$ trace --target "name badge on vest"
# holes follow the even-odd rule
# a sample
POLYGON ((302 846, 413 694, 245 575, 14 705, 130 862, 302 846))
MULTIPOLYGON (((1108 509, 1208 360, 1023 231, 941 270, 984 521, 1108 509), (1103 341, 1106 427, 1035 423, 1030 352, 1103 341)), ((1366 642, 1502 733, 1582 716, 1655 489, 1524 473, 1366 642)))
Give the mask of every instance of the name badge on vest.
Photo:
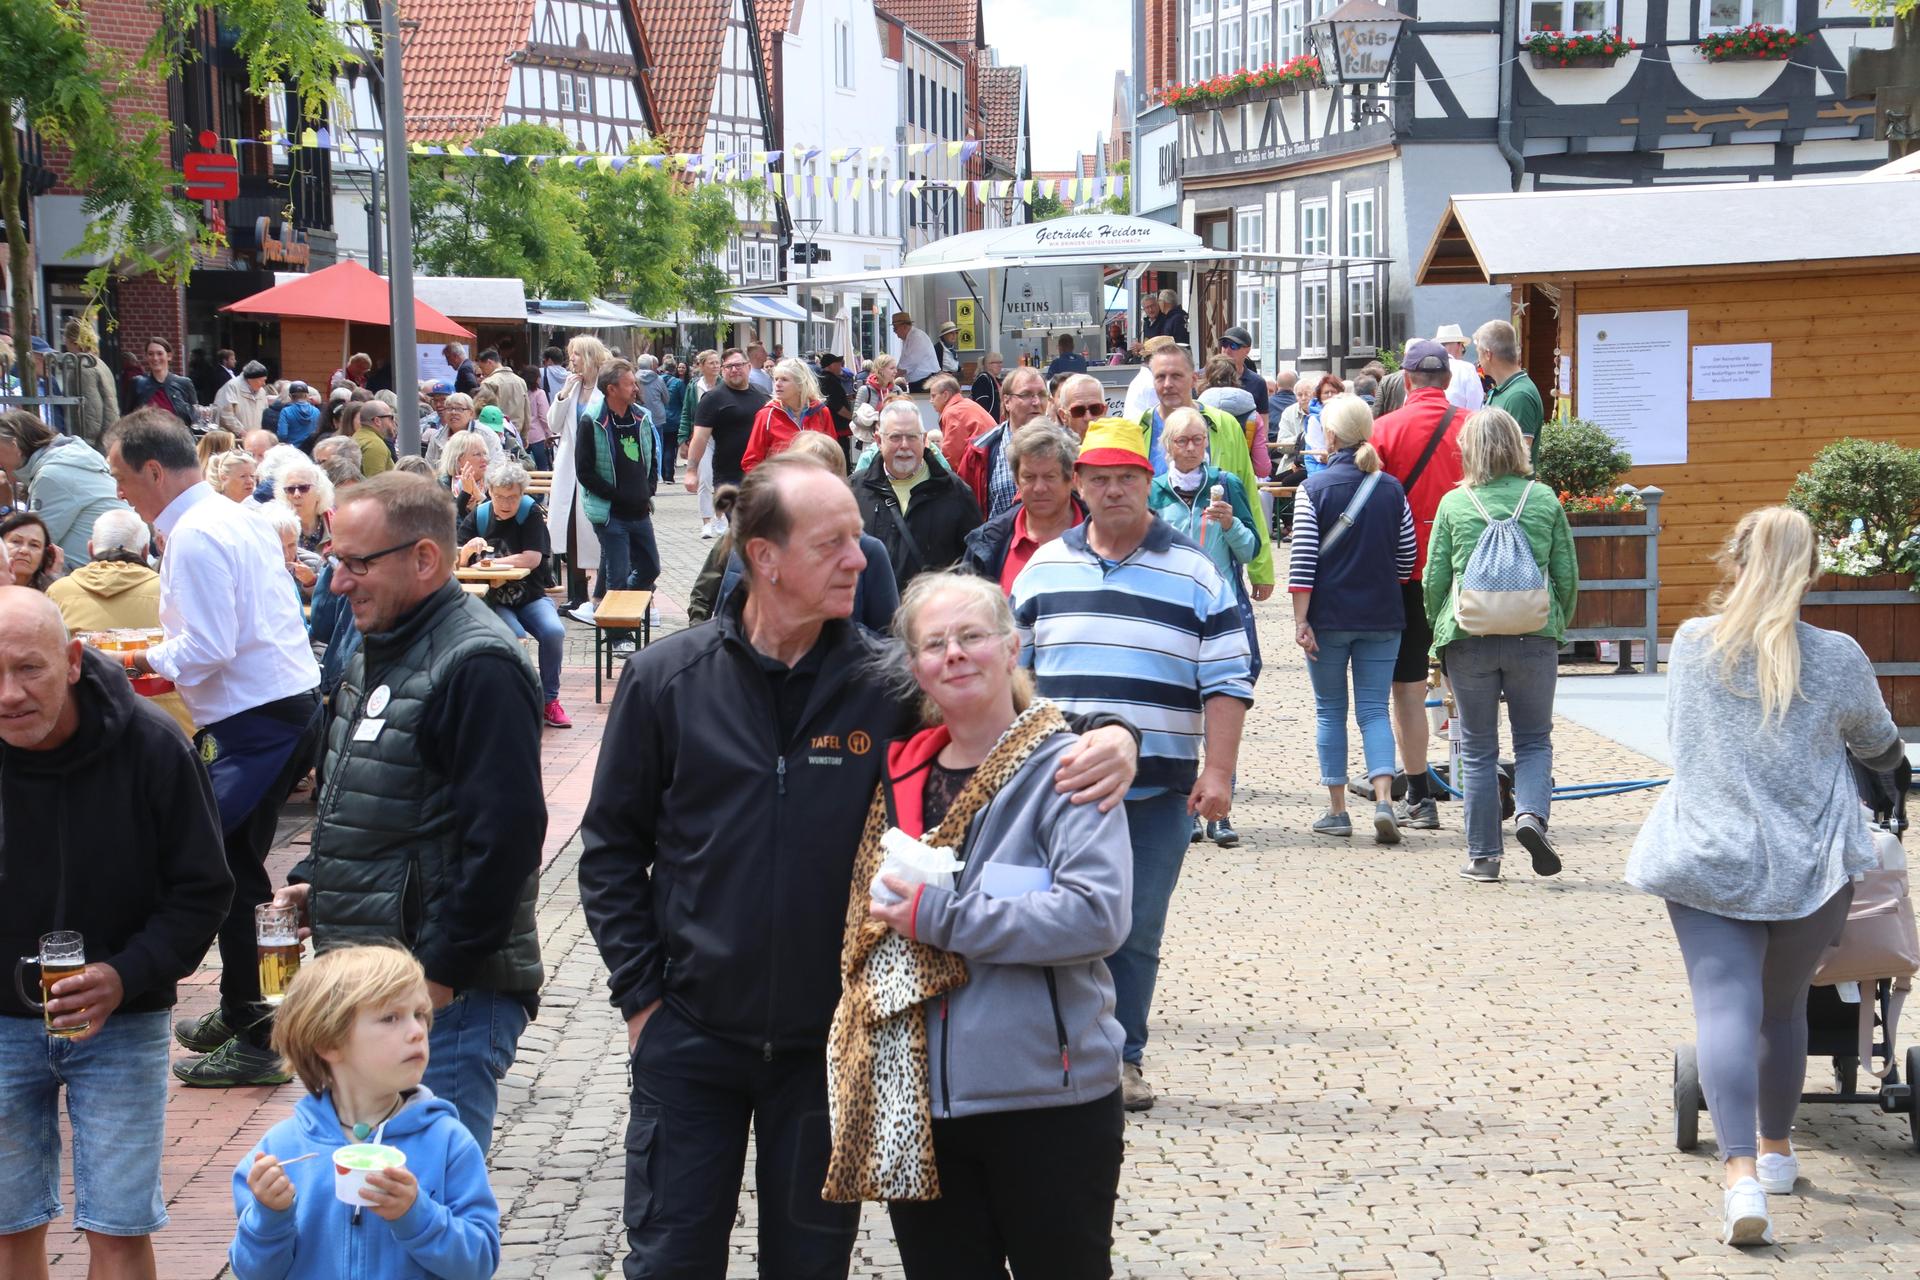
POLYGON ((371 742, 376 740, 385 728, 385 719, 368 717, 361 720, 356 724, 352 733, 352 742, 371 742))

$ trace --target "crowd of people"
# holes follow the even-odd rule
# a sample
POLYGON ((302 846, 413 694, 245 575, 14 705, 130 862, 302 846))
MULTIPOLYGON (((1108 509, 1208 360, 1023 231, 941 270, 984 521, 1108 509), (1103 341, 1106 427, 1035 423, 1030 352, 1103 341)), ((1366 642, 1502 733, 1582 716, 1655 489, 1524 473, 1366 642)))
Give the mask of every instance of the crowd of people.
MULTIPOLYGON (((675 476, 698 500, 706 551, 685 627, 633 652, 612 701, 583 827, 577 891, 628 1035, 627 1276, 720 1274, 752 1132, 763 1275, 846 1277, 862 1200, 885 1201, 908 1276, 1108 1276, 1126 1115, 1156 1105, 1148 1065, 1163 935, 1190 845, 1231 846, 1242 731, 1264 661, 1255 611, 1284 578, 1314 701, 1321 836, 1352 837, 1349 794, 1365 794, 1376 841, 1440 825, 1424 703, 1442 681, 1456 706, 1467 880, 1499 880, 1505 843, 1499 720, 1504 701, 1512 750, 1513 835, 1541 876, 1561 870, 1549 829, 1555 672, 1579 580, 1564 510, 1530 473, 1542 408, 1506 321, 1436 336, 1351 379, 1260 373, 1237 326, 1196 363, 1181 312, 1160 302, 1122 413, 1084 366, 987 368, 965 390, 951 345, 894 316, 902 350, 852 379, 835 353, 804 361, 749 347, 625 360, 584 334, 522 371, 450 343, 451 377, 403 404, 364 355, 347 360, 324 393, 228 360, 210 419, 156 338, 128 410, 89 439, 20 409, 0 413, 0 461, 14 496, 0 536, 0 788, 7 846, 52 852, 7 863, 4 940, 51 967, 57 938, 85 938, 78 971, 0 995, 0 1151, 0 1274, 44 1274, 47 1228, 61 1213, 50 1129, 60 1088, 72 1113, 76 1216, 101 1275, 153 1276, 168 1073, 191 1088, 302 1084, 303 1098, 233 1171, 235 1276, 489 1276, 500 1261, 500 1217, 485 1173, 500 1084, 540 1006, 541 731, 571 726, 560 700, 567 615, 588 623, 607 591, 653 591, 662 573, 654 501, 675 476), (283 992, 263 986, 255 912, 291 911, 316 952, 283 992), (265 869, 282 806, 303 786, 316 807, 309 848, 281 885, 265 869), (331 1151, 351 1141, 398 1149, 353 1208, 331 1198, 331 1151), (217 1007, 174 1022, 176 989, 214 945, 221 961, 217 1007), (511 571, 471 596, 455 577, 468 564, 511 571), (399 413, 420 415, 422 452, 399 449, 399 413), (1358 726, 1365 782, 1349 781, 1349 721, 1358 726)), ((1786 839, 1700 817, 1717 771, 1759 766, 1786 791, 1810 748, 1828 773, 1852 756, 1883 768, 1899 744, 1856 646, 1789 621, 1818 564, 1804 519, 1772 511, 1741 523, 1725 611, 1675 637, 1676 732, 1722 743, 1713 764, 1687 764, 1642 834, 1628 878, 1668 901, 1702 1018, 1701 1061, 1727 1161, 1727 1239, 1766 1235, 1765 1193, 1793 1187, 1789 1127, 1804 1065, 1804 982, 1866 856, 1837 817, 1786 839)))

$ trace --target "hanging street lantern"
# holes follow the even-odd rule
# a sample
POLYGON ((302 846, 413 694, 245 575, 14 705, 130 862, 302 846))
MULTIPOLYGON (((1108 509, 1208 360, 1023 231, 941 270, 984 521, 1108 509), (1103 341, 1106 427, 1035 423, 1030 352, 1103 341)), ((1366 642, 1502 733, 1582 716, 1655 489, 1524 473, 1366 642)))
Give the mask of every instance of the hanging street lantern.
POLYGON ((1320 63, 1322 76, 1329 85, 1346 85, 1356 90, 1353 94, 1355 125, 1370 117, 1387 118, 1387 109, 1370 93, 1364 97, 1357 90, 1384 84, 1391 79, 1395 54, 1408 17, 1397 10, 1368 0, 1348 0, 1308 25, 1308 35, 1320 63))

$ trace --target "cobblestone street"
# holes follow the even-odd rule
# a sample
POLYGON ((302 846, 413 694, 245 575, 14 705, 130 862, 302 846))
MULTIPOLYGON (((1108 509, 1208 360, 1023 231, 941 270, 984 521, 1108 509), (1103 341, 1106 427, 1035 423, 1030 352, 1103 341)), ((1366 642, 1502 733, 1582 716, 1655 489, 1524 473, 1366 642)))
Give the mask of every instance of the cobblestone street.
MULTIPOLYGON (((1920 1272, 1920 1168, 1905 1120, 1860 1107, 1809 1106, 1801 1115, 1801 1193, 1771 1200, 1781 1247, 1741 1252, 1714 1243, 1719 1198, 1709 1125, 1695 1154, 1673 1150, 1669 1096, 1672 1047, 1692 1036, 1680 961, 1659 903, 1620 884, 1624 857, 1652 792, 1567 804, 1553 823, 1567 870, 1555 880, 1534 879, 1517 849, 1501 885, 1463 882, 1459 805, 1442 805, 1442 831, 1412 832, 1398 848, 1313 836, 1312 700, 1297 650, 1286 640, 1284 595, 1263 606, 1268 664, 1240 756, 1239 849, 1192 848, 1170 918, 1146 1074, 1162 1095, 1153 1111, 1130 1118, 1115 1243, 1117 1275, 1139 1277, 1700 1276, 1911 1277, 1920 1272)), ((505 1088, 491 1165, 505 1217, 503 1277, 618 1275, 626 1083, 623 1028, 605 997, 605 975, 577 902, 575 834, 603 720, 592 705, 588 632, 575 626, 565 698, 579 728, 546 735, 552 820, 540 922, 549 981, 505 1088)), ((226 1177, 250 1141, 292 1107, 294 1088, 176 1094, 169 1123, 172 1226, 160 1235, 163 1275, 193 1280, 219 1275, 231 1224, 226 1177)), ((682 625, 685 593, 703 553, 691 500, 674 485, 659 502, 665 626, 682 625)), ((1646 758, 1562 720, 1555 740, 1560 782, 1642 778, 1666 772, 1646 758)), ((867 1206, 854 1274, 899 1275, 884 1209, 867 1206)), ((729 1275, 754 1276, 754 1199, 745 1196, 729 1275)), ((211 974, 203 971, 183 1010, 209 1004, 211 974)), ((75 1276, 85 1249, 68 1253, 55 1273, 75 1276)), ((1810 1085, 1824 1088, 1824 1064, 1812 1064, 1810 1085)))

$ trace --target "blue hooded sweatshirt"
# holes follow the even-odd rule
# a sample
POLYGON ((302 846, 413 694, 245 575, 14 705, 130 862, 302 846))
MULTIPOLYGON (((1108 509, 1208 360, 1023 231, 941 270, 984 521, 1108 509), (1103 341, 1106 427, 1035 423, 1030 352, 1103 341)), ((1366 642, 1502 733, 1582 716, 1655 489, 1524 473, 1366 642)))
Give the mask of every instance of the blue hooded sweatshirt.
POLYGON ((291 1117, 274 1126, 237 1166, 232 1183, 238 1223, 229 1256, 235 1280, 396 1280, 417 1277, 484 1280, 494 1274, 500 1262, 499 1210, 487 1179, 483 1152, 457 1117, 455 1109, 422 1085, 385 1125, 379 1140, 406 1153, 405 1167, 418 1180, 417 1200, 402 1218, 390 1223, 368 1209, 356 1210, 334 1198, 331 1151, 350 1142, 343 1133, 329 1094, 303 1096, 291 1117), (324 1153, 285 1170, 296 1191, 293 1207, 283 1212, 266 1209, 246 1183, 256 1152, 265 1152, 285 1161, 315 1151, 324 1153))

